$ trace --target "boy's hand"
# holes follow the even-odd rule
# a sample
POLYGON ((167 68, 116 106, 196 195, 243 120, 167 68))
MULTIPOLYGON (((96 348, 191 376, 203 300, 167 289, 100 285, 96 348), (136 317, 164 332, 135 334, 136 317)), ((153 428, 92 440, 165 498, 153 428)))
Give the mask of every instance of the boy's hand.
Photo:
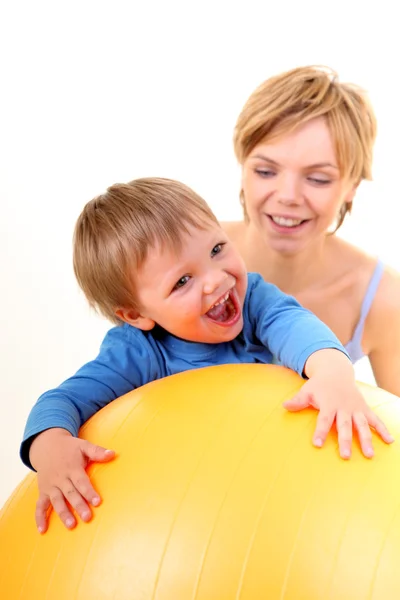
POLYGON ((307 374, 310 378, 303 386, 298 394, 292 399, 284 403, 284 407, 290 411, 298 411, 310 407, 318 409, 319 413, 313 439, 314 446, 322 447, 332 426, 336 421, 340 456, 345 459, 350 459, 352 450, 353 424, 357 432, 364 457, 371 458, 374 454, 372 442, 371 426, 387 444, 395 441, 384 424, 366 403, 364 398, 355 381, 353 368, 344 354, 335 350, 323 350, 311 355, 306 364, 308 370, 307 374))
POLYGON ((85 470, 89 462, 106 462, 114 458, 115 454, 113 450, 108 450, 84 440, 74 437, 66 429, 54 428, 45 431, 38 435, 33 442, 30 449, 30 462, 37 472, 39 491, 39 498, 36 505, 35 519, 37 527, 40 533, 45 533, 48 526, 48 516, 49 508, 53 507, 66 527, 70 529, 76 525, 76 521, 71 511, 70 506, 74 509, 83 521, 89 521, 92 515, 89 505, 98 506, 102 500, 93 487, 85 470))
POLYGON ((313 444, 319 448, 323 445, 330 430, 335 422, 337 427, 340 456, 345 459, 350 459, 352 450, 353 424, 357 431, 362 451, 365 457, 370 458, 374 455, 372 441, 371 426, 387 444, 394 441, 392 437, 384 424, 378 417, 367 405, 363 396, 355 384, 351 385, 338 382, 333 383, 326 380, 320 380, 315 376, 306 382, 296 397, 284 403, 284 407, 290 411, 299 411, 311 406, 319 410, 316 427, 313 438, 313 444))

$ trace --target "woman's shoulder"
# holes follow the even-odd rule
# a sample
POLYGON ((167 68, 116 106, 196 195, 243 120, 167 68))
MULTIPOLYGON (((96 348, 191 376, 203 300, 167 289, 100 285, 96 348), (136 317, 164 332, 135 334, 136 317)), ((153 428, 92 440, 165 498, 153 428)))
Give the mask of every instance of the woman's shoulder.
POLYGON ((378 257, 367 253, 361 249, 345 242, 340 245, 341 259, 349 268, 358 272, 359 276, 363 274, 370 282, 373 277, 376 277, 376 299, 378 304, 383 301, 390 301, 390 297, 395 297, 397 302, 400 291, 400 273, 393 268, 378 257))
POLYGON ((393 268, 376 257, 368 254, 356 247, 347 244, 340 246, 342 263, 347 262, 350 272, 353 268, 353 294, 350 298, 360 298, 354 303, 361 307, 358 319, 365 319, 362 336, 362 346, 364 351, 369 357, 376 383, 381 388, 400 396, 400 375, 398 367, 400 363, 400 274, 393 268))
POLYGON ((400 326, 400 273, 377 257, 369 254, 358 248, 347 244, 343 249, 344 253, 342 258, 346 261, 349 268, 359 275, 354 280, 359 285, 362 292, 364 308, 367 312, 364 330, 366 346, 374 348, 379 340, 387 336, 391 337, 395 329, 399 330, 400 326))
POLYGON ((246 230, 246 225, 244 221, 226 221, 224 222, 219 222, 222 228, 233 242, 236 243, 241 239, 242 239, 244 234, 246 230))
POLYGON ((382 275, 377 289, 375 298, 371 310, 371 318, 381 322, 381 318, 387 323, 395 314, 400 321, 400 274, 393 268, 386 264, 382 264, 382 275))
POLYGON ((382 274, 373 302, 366 321, 365 334, 366 342, 370 348, 369 357, 377 385, 390 392, 400 396, 400 374, 399 370, 400 358, 400 274, 389 266, 385 264, 382 274))
POLYGON ((329 250, 326 256, 325 271, 325 276, 323 288, 331 297, 345 301, 354 307, 356 320, 363 314, 369 330, 374 327, 374 322, 382 319, 388 306, 392 302, 391 298, 395 297, 400 312, 399 296, 400 290, 400 276, 392 269, 383 263, 378 257, 368 253, 364 250, 341 239, 337 238, 329 241, 327 245, 329 250))
POLYGON ((334 264, 338 271, 343 274, 348 273, 351 279, 362 288, 368 284, 376 269, 384 271, 385 267, 381 262, 378 257, 368 253, 362 249, 342 239, 335 236, 331 241, 329 248, 328 259, 327 264, 333 268, 327 270, 335 271, 334 264))

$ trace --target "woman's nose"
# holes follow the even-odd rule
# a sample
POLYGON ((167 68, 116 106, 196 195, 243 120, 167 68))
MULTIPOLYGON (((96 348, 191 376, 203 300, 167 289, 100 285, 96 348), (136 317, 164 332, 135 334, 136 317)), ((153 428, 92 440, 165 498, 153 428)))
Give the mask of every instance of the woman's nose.
POLYGON ((281 177, 279 182, 277 191, 278 193, 278 201, 282 204, 288 206, 293 205, 297 205, 301 203, 301 196, 299 183, 295 177, 291 175, 281 177))

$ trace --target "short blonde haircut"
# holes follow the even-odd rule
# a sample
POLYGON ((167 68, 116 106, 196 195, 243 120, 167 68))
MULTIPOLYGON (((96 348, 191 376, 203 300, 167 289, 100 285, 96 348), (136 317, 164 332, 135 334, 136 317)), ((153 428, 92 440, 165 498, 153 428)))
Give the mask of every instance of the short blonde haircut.
POLYGON ((139 309, 135 292, 135 270, 142 265, 152 248, 159 244, 177 249, 181 246, 183 234, 188 232, 188 227, 206 228, 211 223, 219 223, 205 201, 186 185, 173 180, 158 178, 141 178, 126 184, 115 184, 108 188, 106 192, 87 203, 78 219, 75 227, 73 245, 73 266, 77 280, 91 307, 101 313, 114 323, 121 324, 115 312, 119 308, 139 309))
MULTIPOLYGON (((365 91, 355 85, 339 82, 337 73, 326 67, 309 66, 294 69, 270 78, 260 85, 250 96, 238 117, 234 132, 234 148, 237 159, 241 165, 257 145, 290 133, 300 125, 318 117, 325 118, 333 139, 339 169, 342 177, 358 185, 363 179, 372 180, 372 170, 373 148, 376 137, 376 118, 365 91)), ((339 227, 351 205, 345 205, 343 213, 339 217, 339 227)))

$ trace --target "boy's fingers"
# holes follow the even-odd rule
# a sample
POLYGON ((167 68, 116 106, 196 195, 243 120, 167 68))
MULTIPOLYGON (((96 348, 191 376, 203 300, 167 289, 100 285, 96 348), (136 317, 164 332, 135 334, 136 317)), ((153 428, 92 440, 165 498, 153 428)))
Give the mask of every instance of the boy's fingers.
POLYGON ((344 459, 349 459, 351 456, 352 448, 353 426, 352 415, 346 411, 340 410, 336 416, 336 423, 338 434, 339 450, 340 456, 344 459))
POLYGON ((97 445, 95 445, 89 442, 86 442, 83 447, 82 450, 91 461, 96 462, 106 462, 113 459, 115 457, 115 453, 113 450, 107 449, 97 445))
POLYGON ((62 492, 69 505, 74 509, 82 521, 87 522, 91 519, 92 515, 90 508, 85 500, 76 488, 74 483, 70 479, 66 479, 62 492))
POLYGON ((67 505, 63 494, 60 489, 54 488, 50 496, 50 500, 53 508, 60 518, 66 528, 71 529, 76 525, 76 521, 72 513, 69 509, 67 505))
POLYGON ((389 444, 394 442, 394 437, 390 433, 386 426, 373 411, 370 411, 367 416, 367 419, 370 426, 374 428, 377 433, 385 442, 389 444))
POLYGON ((316 447, 322 447, 331 429, 335 419, 335 411, 328 411, 320 410, 317 417, 316 426, 313 438, 313 442, 316 447))
POLYGON ((288 400, 283 403, 284 408, 292 412, 301 411, 310 406, 309 398, 307 394, 298 394, 292 398, 293 399, 288 400))
POLYGON ((41 495, 37 501, 36 505, 35 514, 35 520, 38 531, 42 534, 46 532, 48 527, 48 511, 51 505, 50 500, 48 496, 41 495))
POLYGON ((101 503, 101 499, 98 493, 94 488, 86 471, 82 471, 75 477, 71 477, 76 489, 83 498, 93 506, 97 506, 101 503))
POLYGON ((374 455, 374 452, 372 442, 372 433, 367 418, 363 412, 355 412, 353 415, 353 422, 358 434, 360 445, 363 453, 365 457, 370 458, 374 455))

